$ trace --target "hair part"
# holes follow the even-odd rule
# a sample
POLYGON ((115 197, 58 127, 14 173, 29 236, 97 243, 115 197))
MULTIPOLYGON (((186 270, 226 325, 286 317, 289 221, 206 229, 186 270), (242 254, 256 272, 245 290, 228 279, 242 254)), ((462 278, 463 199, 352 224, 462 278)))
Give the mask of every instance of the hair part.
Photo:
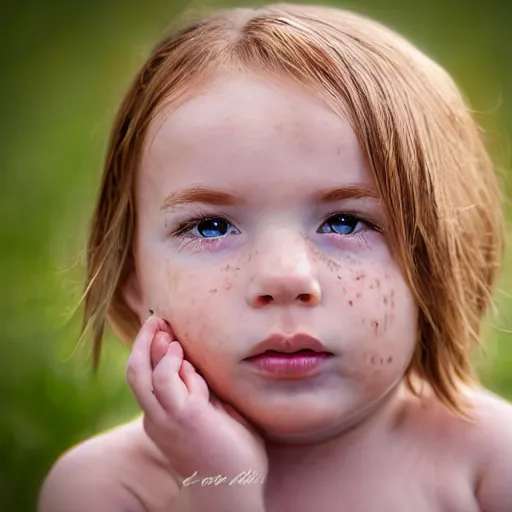
POLYGON ((503 246, 503 224, 500 192, 493 164, 485 148, 477 126, 451 76, 402 37, 378 23, 351 12, 327 7, 280 4, 257 9, 231 9, 206 17, 161 40, 135 78, 119 110, 112 131, 99 196, 90 229, 82 333, 91 328, 94 368, 98 366, 105 321, 123 341, 130 344, 141 326, 137 315, 125 304, 121 290, 133 265, 132 252, 136 219, 133 187, 148 127, 166 104, 187 100, 211 75, 224 71, 273 74, 291 78, 319 95, 338 113, 347 117, 354 129, 390 221, 385 234, 419 308, 418 344, 405 378, 410 390, 418 396, 422 390, 415 382, 426 382, 441 402, 456 415, 469 417, 461 387, 477 382, 470 360, 470 348, 480 343, 482 320, 492 298, 492 289, 501 265, 503 246))

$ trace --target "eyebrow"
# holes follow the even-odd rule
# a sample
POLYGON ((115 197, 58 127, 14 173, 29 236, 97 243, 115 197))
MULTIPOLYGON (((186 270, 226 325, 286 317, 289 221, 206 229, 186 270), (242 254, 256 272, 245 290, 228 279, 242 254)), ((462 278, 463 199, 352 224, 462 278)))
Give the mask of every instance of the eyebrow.
MULTIPOLYGON (((171 192, 166 198, 160 210, 169 210, 181 206, 189 204, 198 203, 208 204, 216 206, 236 206, 247 202, 235 194, 222 190, 196 186, 187 189, 171 192)), ((332 188, 321 191, 313 196, 314 201, 320 203, 328 203, 343 200, 365 198, 378 199, 378 195, 373 188, 365 185, 351 185, 349 186, 332 188)))
POLYGON ((201 203, 219 206, 235 206, 244 202, 240 197, 230 192, 198 186, 187 189, 171 192, 166 198, 161 208, 163 210, 168 210, 176 207, 194 203, 201 203))
POLYGON ((349 185, 344 187, 337 187, 324 190, 314 196, 315 200, 320 203, 326 203, 349 199, 369 198, 378 200, 379 196, 373 187, 365 185, 349 185))

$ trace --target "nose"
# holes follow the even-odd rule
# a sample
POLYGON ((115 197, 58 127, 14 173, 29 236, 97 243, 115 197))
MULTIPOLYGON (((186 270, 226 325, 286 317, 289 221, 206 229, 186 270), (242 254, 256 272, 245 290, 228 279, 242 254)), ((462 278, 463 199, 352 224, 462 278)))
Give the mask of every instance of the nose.
POLYGON ((261 251, 258 259, 253 258, 254 266, 252 277, 247 290, 247 303, 254 308, 261 308, 272 304, 279 305, 287 305, 296 304, 302 306, 316 306, 321 300, 321 288, 306 250, 305 243, 298 247, 296 243, 295 246, 282 246, 275 251, 269 250, 261 251))

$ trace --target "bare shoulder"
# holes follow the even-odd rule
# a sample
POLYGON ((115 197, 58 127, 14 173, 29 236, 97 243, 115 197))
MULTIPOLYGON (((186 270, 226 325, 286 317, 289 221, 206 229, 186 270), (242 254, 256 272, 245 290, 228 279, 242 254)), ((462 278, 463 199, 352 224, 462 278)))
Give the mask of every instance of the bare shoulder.
POLYGON ((173 477, 167 462, 145 434, 142 423, 142 418, 138 418, 80 443, 63 454, 52 467, 43 484, 39 497, 38 512, 86 512, 100 510, 107 510, 123 512, 158 512, 162 510, 181 510, 174 506, 179 493, 179 489, 173 477))
POLYGON ((474 405, 476 420, 476 436, 477 448, 479 456, 479 474, 477 490, 477 497, 481 508, 486 512, 503 512, 512 510, 512 404, 497 396, 487 391, 479 390, 471 393, 470 397, 474 405))
POLYGON ((471 388, 464 391, 472 411, 472 422, 451 415, 432 395, 419 402, 413 401, 408 410, 408 427, 413 431, 423 447, 427 446, 431 453, 435 453, 440 472, 447 471, 446 478, 455 475, 467 475, 468 482, 482 512, 510 512, 512 508, 512 404, 492 393, 481 388, 471 388))
POLYGON ((512 464, 512 404, 504 399, 484 389, 473 389, 466 392, 473 409, 474 423, 472 426, 472 436, 468 438, 473 445, 473 449, 478 456, 482 466, 493 466, 502 455, 508 454, 512 464))

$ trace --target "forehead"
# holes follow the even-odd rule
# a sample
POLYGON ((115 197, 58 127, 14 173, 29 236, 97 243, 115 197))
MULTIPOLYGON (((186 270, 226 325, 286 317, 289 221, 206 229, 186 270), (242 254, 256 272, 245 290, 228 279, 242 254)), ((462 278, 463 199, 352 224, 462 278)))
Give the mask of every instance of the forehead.
POLYGON ((323 186, 336 186, 347 182, 366 183, 370 182, 362 152, 349 122, 337 114, 316 96, 304 88, 283 81, 259 79, 241 74, 219 76, 192 98, 177 107, 167 106, 149 127, 141 162, 140 177, 147 182, 165 179, 168 187, 184 187, 191 184, 199 184, 253 189, 260 184, 293 183, 293 189, 316 187, 320 179, 323 186))

